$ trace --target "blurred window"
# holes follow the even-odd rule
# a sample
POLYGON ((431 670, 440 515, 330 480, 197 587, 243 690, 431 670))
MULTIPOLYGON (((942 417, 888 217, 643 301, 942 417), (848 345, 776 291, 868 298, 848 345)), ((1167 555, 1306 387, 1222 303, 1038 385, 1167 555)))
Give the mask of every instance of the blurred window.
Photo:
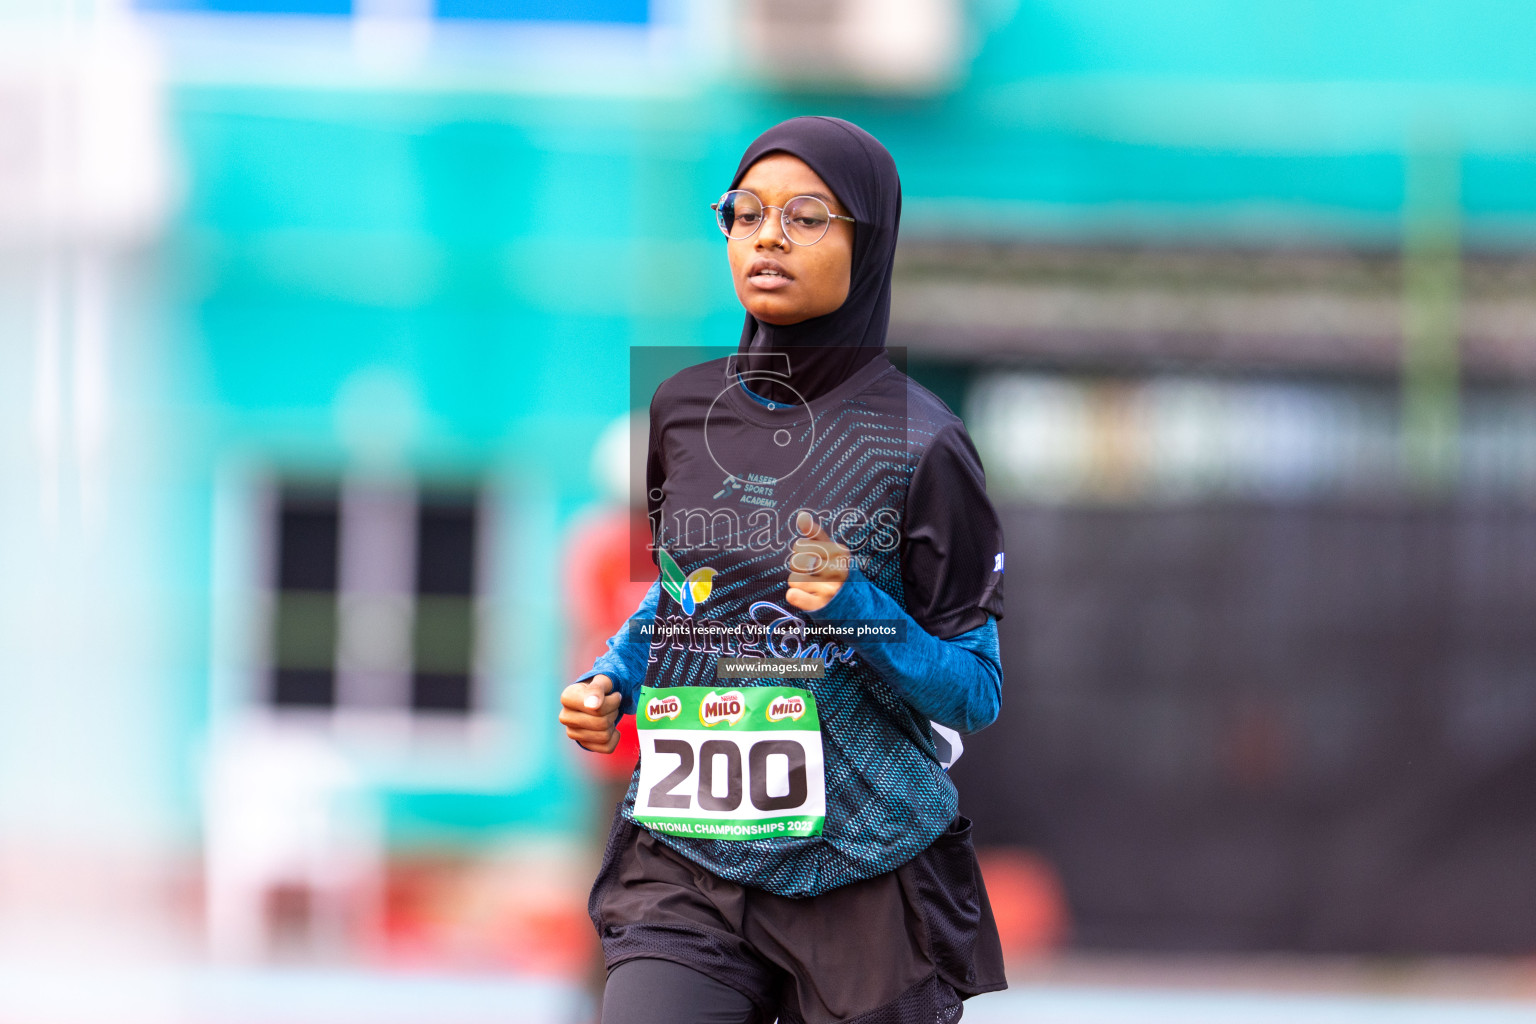
POLYGON ((417 563, 412 653, 411 707, 419 711, 470 711, 470 684, 474 646, 474 571, 478 518, 473 496, 439 497, 420 505, 416 535, 417 563))
POLYGON ((325 710, 339 707, 463 715, 477 710, 478 611, 483 589, 479 563, 483 547, 483 504, 480 489, 428 490, 289 484, 279 487, 274 509, 273 589, 266 700, 276 708, 325 710))
POLYGON ((283 493, 278 512, 277 589, 274 606, 271 701, 279 707, 329 707, 335 704, 335 661, 337 617, 339 510, 336 494, 292 487, 283 493))

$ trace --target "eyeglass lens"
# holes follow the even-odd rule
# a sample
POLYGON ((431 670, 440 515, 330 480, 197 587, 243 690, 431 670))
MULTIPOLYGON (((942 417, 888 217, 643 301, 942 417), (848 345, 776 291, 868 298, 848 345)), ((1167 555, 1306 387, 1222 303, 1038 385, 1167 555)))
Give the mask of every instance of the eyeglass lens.
MULTIPOLYGON (((781 212, 783 231, 791 242, 802 245, 813 244, 824 236, 830 223, 830 211, 824 202, 814 197, 802 196, 789 201, 781 212)), ((717 221, 726 235, 733 239, 742 239, 752 236, 762 225, 765 214, 764 206, 755 194, 742 190, 733 190, 725 194, 717 206, 717 221)))

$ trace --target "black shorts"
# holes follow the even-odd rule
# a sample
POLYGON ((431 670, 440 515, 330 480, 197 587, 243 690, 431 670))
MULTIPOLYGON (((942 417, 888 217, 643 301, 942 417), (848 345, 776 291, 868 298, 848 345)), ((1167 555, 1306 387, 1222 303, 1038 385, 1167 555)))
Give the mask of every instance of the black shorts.
POLYGON ((699 971, 747 995, 770 1022, 776 1015, 783 1024, 828 1024, 837 1020, 864 1024, 932 1024, 959 1019, 961 999, 1006 987, 999 938, 971 842, 969 820, 961 817, 922 854, 892 872, 806 898, 792 899, 719 878, 618 813, 589 902, 589 912, 600 937, 608 970, 639 957, 668 960, 699 971))

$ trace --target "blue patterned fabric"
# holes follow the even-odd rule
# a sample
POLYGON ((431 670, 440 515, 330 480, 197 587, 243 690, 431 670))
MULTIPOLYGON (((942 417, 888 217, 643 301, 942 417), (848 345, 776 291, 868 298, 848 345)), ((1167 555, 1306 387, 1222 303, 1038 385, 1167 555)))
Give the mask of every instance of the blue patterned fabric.
MULTIPOLYGON (((1002 674, 996 618, 989 616, 985 625, 951 638, 941 639, 929 634, 877 587, 870 584, 855 566, 835 597, 822 609, 807 614, 814 620, 906 620, 906 640, 902 644, 855 642, 857 649, 912 706, 932 720, 965 733, 976 732, 995 721, 1000 708, 1002 674)), ((654 582, 635 612, 607 641, 608 649, 577 682, 585 681, 600 673, 609 676, 623 697, 620 714, 634 714, 649 655, 649 643, 632 639, 632 627, 653 621, 662 589, 654 582)))
POLYGON ((661 593, 660 581, 652 583, 636 610, 606 642, 607 651, 595 659, 591 670, 579 677, 575 682, 584 682, 600 674, 607 675, 613 682, 615 689, 624 696, 620 706, 620 714, 635 714, 638 695, 645 676, 649 655, 649 643, 633 639, 635 626, 653 622, 661 593))
POLYGON ((808 615, 815 621, 851 620, 856 621, 889 620, 905 621, 905 642, 898 643, 854 642, 859 652, 890 686, 917 710, 930 719, 966 734, 978 731, 993 723, 1000 709, 1002 674, 996 619, 989 615, 984 625, 949 639, 940 639, 925 631, 886 592, 867 581, 854 565, 847 580, 828 604, 808 615))

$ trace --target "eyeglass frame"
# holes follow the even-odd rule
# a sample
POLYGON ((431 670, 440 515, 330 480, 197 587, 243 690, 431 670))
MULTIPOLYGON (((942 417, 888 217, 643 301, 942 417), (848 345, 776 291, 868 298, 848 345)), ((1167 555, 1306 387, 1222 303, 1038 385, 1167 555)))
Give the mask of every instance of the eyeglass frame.
POLYGON ((820 203, 827 209, 829 218, 833 220, 843 220, 856 225, 857 221, 854 217, 834 213, 826 201, 817 196, 805 195, 792 196, 783 206, 763 203, 759 196, 747 189, 731 189, 721 195, 720 200, 710 204, 710 208, 715 211, 717 224, 729 240, 743 240, 750 239, 759 232, 767 221, 767 216, 749 234, 739 237, 731 236, 720 221, 719 206, 721 201, 732 192, 742 192, 757 199, 763 210, 776 209, 780 210, 780 232, 785 240, 797 245, 814 245, 824 239, 831 224, 816 240, 807 243, 797 242, 790 238, 784 221, 785 207, 801 198, 814 200, 820 203))

